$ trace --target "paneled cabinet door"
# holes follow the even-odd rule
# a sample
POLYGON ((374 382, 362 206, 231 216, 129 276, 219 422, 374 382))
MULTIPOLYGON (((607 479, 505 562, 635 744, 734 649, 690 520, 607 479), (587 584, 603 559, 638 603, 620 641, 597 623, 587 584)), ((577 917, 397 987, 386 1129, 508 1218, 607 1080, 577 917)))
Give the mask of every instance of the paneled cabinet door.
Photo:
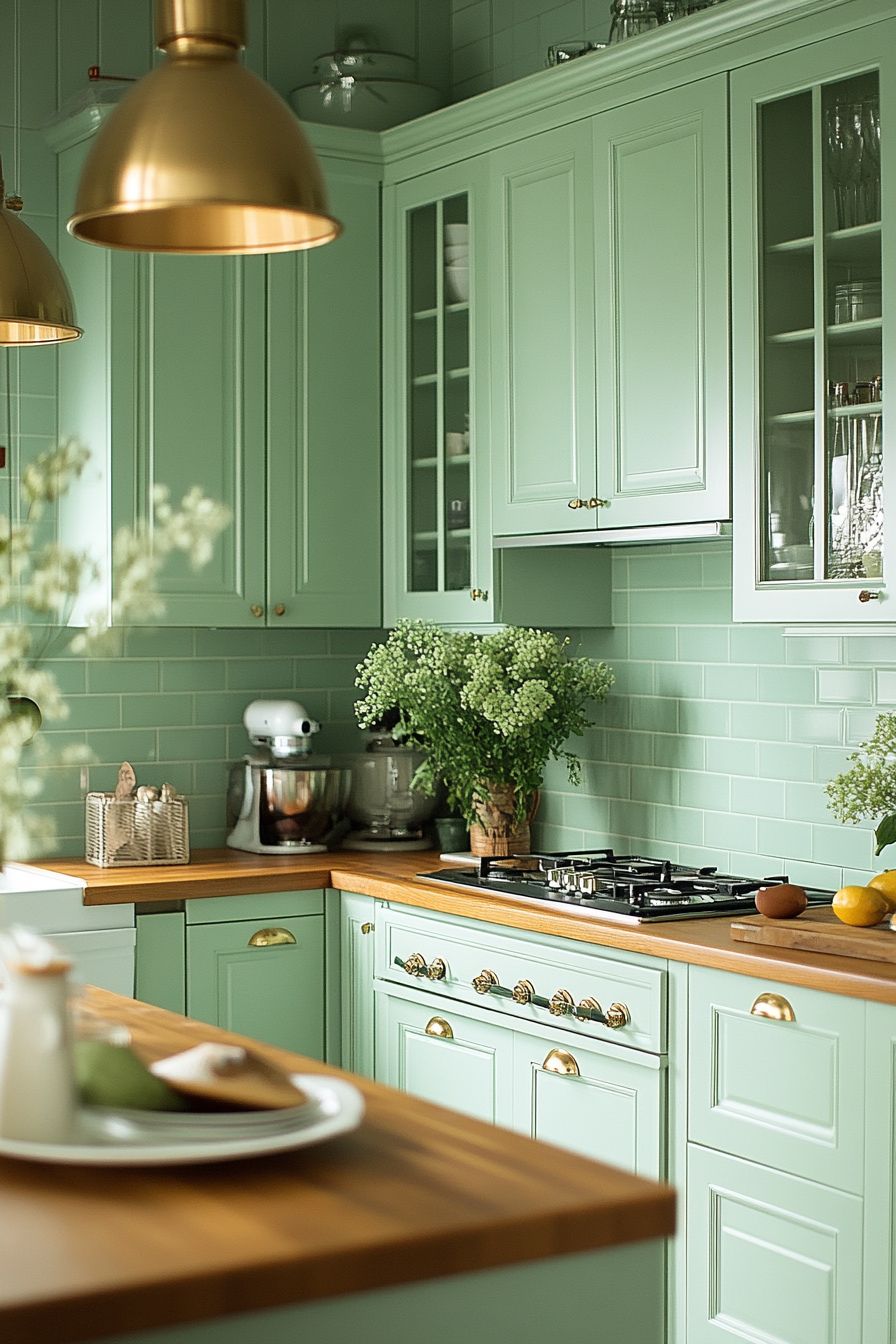
POLYGON ((340 929, 341 1067, 368 1077, 374 1077, 374 1031, 375 1011, 374 978, 374 934, 375 902, 372 897, 344 892, 340 894, 340 929))
POLYGON ((890 259, 896 252, 896 20, 890 19, 736 70, 731 74, 734 537, 733 614, 736 621, 892 623, 896 511, 896 458, 884 448, 886 403, 896 377, 896 344, 893 333, 890 259))
POLYGON ((530 1136, 657 1180, 665 1173, 665 1062, 660 1057, 636 1051, 607 1050, 606 1054, 588 1046, 581 1039, 561 1032, 534 1034, 514 1031, 514 1127, 530 1136))
POLYGON ((487 177, 481 159, 472 160, 385 188, 383 200, 384 622, 389 627, 402 617, 434 619, 447 624, 484 624, 493 619, 493 599, 488 462, 488 286, 487 177))
POLYGON ((435 999, 425 1005, 386 990, 378 981, 376 1013, 376 1079, 436 1103, 492 1123, 512 1127, 513 1032, 510 1028, 486 1023, 457 1010, 452 1002, 435 999))
POLYGON ((862 1199, 691 1144, 688 1151, 687 1202, 687 1344, 728 1344, 733 1338, 782 1344, 855 1344, 862 1339, 862 1199))
POLYGON ((281 941, 271 941, 257 935, 273 931, 257 920, 187 925, 187 1015, 215 1025, 319 1060, 324 1058, 324 916, 312 915, 276 919, 276 931, 288 935, 281 941))
POLYGON ((159 579, 168 624, 238 626, 256 623, 251 608, 265 604, 264 517, 265 412, 264 407, 265 260, 261 257, 189 257, 112 252, 82 243, 66 232, 65 223, 92 137, 82 137, 59 152, 60 258, 73 290, 84 336, 60 352, 59 437, 77 437, 92 453, 88 467, 60 506, 60 529, 63 541, 94 556, 104 574, 100 585, 85 597, 76 618, 110 603, 111 543, 116 530, 149 513, 154 486, 167 485, 175 504, 195 485, 230 508, 234 521, 216 543, 211 563, 196 572, 180 553, 171 557, 159 579))
POLYGON ((496 536, 595 528, 594 335, 591 126, 585 121, 532 137, 490 154, 491 207, 492 403, 493 530, 496 536), (569 507, 571 501, 584 501, 587 506, 569 507))
POLYGON ((345 223, 345 232, 328 246, 268 257, 267 394, 268 469, 267 514, 268 624, 287 626, 379 626, 381 620, 380 517, 380 457, 379 170, 376 164, 331 157, 318 150, 335 216, 345 223))
POLYGON ((727 79, 719 74, 600 115, 594 119, 598 448, 598 494, 609 502, 596 513, 596 526, 610 528, 726 519, 730 516, 729 465, 728 219, 727 79))

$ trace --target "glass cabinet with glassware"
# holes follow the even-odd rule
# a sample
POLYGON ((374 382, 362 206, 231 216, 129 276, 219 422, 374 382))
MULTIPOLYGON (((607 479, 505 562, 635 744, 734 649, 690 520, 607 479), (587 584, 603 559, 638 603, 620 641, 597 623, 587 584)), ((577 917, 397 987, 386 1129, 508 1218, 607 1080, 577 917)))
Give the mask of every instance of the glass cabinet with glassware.
POLYGON ((883 257, 893 254, 894 137, 887 115, 896 90, 896 23, 891 21, 737 70, 731 76, 735 531, 735 620, 895 621, 893 509, 885 510, 894 470, 884 450, 884 392, 893 343, 886 338, 883 257))
POLYGON ((401 617, 428 618, 451 624, 479 624, 491 621, 493 608, 487 478, 477 446, 477 428, 484 423, 485 380, 476 380, 477 352, 487 350, 483 277, 486 196, 481 187, 481 167, 476 160, 386 188, 384 195, 384 267, 383 324, 385 381, 384 392, 384 620, 389 626, 401 617))

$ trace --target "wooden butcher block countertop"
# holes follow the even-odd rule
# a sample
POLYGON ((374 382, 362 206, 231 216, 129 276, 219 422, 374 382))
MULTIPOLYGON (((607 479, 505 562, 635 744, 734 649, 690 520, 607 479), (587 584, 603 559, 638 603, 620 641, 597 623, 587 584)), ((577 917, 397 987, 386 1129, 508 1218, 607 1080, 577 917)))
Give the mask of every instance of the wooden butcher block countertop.
MULTIPOLYGON (((0 1337, 4 1344, 57 1344, 201 1320, 369 1289, 662 1237, 673 1233, 675 1196, 671 1189, 464 1116, 357 1077, 368 1110, 359 1130, 316 1147, 250 1160, 198 1166, 142 1169, 67 1167, 0 1158, 0 1337)), ((163 1055, 206 1040, 239 1041, 240 1037, 104 991, 90 990, 88 1007, 100 1017, 127 1024, 135 1042, 163 1055)), ((253 1048, 292 1071, 340 1074, 339 1070, 253 1042, 253 1048)))
POLYGON ((426 884, 415 875, 451 866, 440 862, 438 852, 382 855, 338 852, 302 857, 258 856, 223 848, 194 851, 190 865, 166 867, 101 869, 77 859, 58 859, 36 865, 83 879, 87 884, 83 900, 88 905, 160 901, 328 887, 369 895, 375 898, 575 940, 896 1005, 896 965, 732 941, 729 918, 674 920, 653 925, 627 925, 572 914, 523 898, 514 899, 426 884))

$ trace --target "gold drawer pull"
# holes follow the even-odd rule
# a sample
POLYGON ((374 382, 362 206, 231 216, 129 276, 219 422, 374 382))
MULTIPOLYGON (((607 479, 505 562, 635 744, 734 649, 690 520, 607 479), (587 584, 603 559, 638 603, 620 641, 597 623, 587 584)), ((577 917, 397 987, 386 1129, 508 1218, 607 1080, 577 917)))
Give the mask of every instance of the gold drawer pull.
POLYGON ((251 936, 248 943, 249 947, 265 947, 297 944, 295 936, 287 929, 275 927, 268 927, 258 931, 251 936))
POLYGON ((788 1000, 779 994, 769 992, 759 995, 753 1004, 750 1010, 751 1015, 779 1021, 795 1022, 796 1018, 792 1007, 788 1000))
POLYGON ((374 930, 374 923, 366 922, 361 925, 361 934, 366 935, 372 933, 374 930))
POLYGON ((544 1070, 562 1075, 575 1076, 580 1076, 580 1069, 573 1055, 564 1049, 552 1049, 545 1058, 542 1066, 544 1070))
POLYGON ((444 1019, 434 1015, 427 1024, 425 1029, 425 1033, 430 1036, 450 1040, 454 1038, 454 1033, 449 1023, 444 1019))

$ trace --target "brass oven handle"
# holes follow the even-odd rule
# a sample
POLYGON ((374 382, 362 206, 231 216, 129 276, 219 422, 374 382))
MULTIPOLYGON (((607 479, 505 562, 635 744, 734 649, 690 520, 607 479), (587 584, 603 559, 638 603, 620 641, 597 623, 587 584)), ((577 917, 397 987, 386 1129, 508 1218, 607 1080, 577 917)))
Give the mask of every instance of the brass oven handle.
POLYGON ((564 1049, 552 1049, 545 1058, 542 1068, 547 1071, 562 1075, 573 1076, 580 1076, 580 1069, 573 1055, 564 1049))
POLYGON ((421 977, 426 975, 427 971, 427 964, 423 955, 418 952, 414 952, 405 960, 398 956, 394 957, 394 964, 401 967, 408 974, 415 977, 421 977))
POLYGON ((287 929, 275 927, 268 927, 258 931, 251 936, 248 942, 249 947, 265 947, 297 944, 295 936, 287 929))
POLYGON ((430 1019, 425 1028, 425 1034, 430 1036, 449 1040, 454 1039, 454 1033, 449 1023, 443 1018, 435 1016, 430 1019))
POLYGON ((787 999, 775 993, 767 992, 758 996, 750 1009, 750 1014, 758 1017, 762 1017, 778 1021, 796 1022, 796 1018, 793 1008, 787 999))
POLYGON ((442 958, 436 958, 426 967, 426 975, 429 980, 445 980, 447 968, 446 964, 442 958))
POLYGON ((570 992, 564 989, 559 989, 552 997, 549 1003, 549 1010, 552 1015, 557 1016, 563 1016, 572 1015, 575 1010, 575 1002, 570 992))
POLYGON ((526 980, 520 980, 514 988, 511 995, 514 1001, 521 1005, 527 1005, 532 1003, 536 996, 534 987, 530 981, 526 980))
POLYGON ((483 969, 471 982, 476 992, 482 995, 492 994, 502 997, 513 997, 513 991, 500 985, 497 975, 491 970, 483 969))

